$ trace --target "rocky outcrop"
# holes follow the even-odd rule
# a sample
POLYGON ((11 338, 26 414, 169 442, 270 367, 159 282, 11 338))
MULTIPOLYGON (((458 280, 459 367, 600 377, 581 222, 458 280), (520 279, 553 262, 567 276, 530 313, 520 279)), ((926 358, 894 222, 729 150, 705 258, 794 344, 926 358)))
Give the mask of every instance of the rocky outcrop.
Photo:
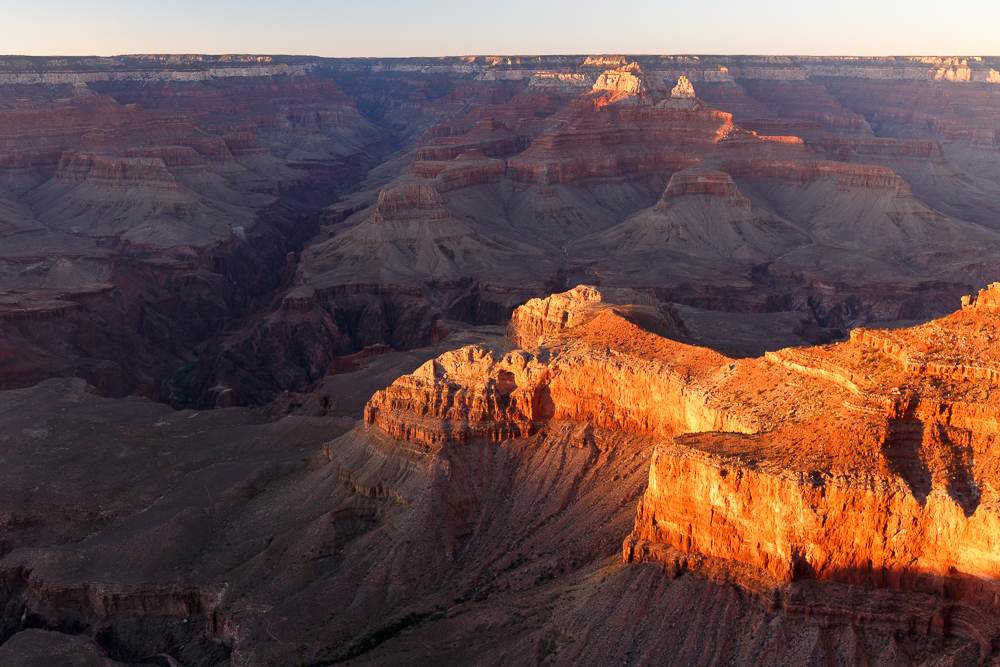
POLYGON ((329 290, 339 286, 384 284, 419 290, 416 284, 422 281, 438 281, 443 288, 449 283, 468 282, 472 275, 487 283, 519 287, 538 281, 529 273, 517 274, 510 280, 512 267, 532 264, 542 276, 550 271, 547 260, 536 250, 510 242, 500 241, 481 235, 465 216, 457 217, 451 211, 449 197, 441 194, 437 186, 465 178, 479 181, 477 174, 489 175, 492 164, 473 159, 456 165, 455 171, 442 172, 436 180, 402 178, 383 188, 369 217, 340 236, 316 246, 305 255, 299 273, 306 290, 329 290))
POLYGON ((507 337, 514 343, 523 348, 537 348, 548 337, 558 338, 570 329, 586 324, 612 305, 628 306, 628 315, 634 319, 641 316, 646 326, 657 333, 669 333, 675 336, 683 336, 689 334, 676 310, 668 304, 662 304, 646 294, 627 289, 601 289, 581 285, 565 293, 553 295, 544 299, 533 299, 515 310, 507 330, 507 337))
POLYGON ((608 70, 599 76, 592 88, 593 91, 609 91, 626 96, 646 92, 648 88, 642 68, 634 62, 613 70, 608 70))
MULTIPOLYGON (((627 562, 656 561, 669 567, 728 571, 731 580, 760 596, 794 581, 811 580, 928 593, 989 610, 995 610, 1000 570, 993 543, 997 528, 992 456, 1000 415, 980 377, 957 370, 946 385, 871 346, 859 333, 850 342, 738 361, 664 338, 638 323, 651 307, 649 297, 623 291, 604 295, 593 288, 583 287, 517 309, 508 334, 529 349, 469 347, 438 358, 374 396, 365 409, 365 421, 393 437, 436 450, 460 444, 528 437, 563 420, 591 424, 613 431, 666 437, 651 461, 649 484, 624 550, 627 562)), ((905 350, 941 340, 960 350, 971 350, 992 329, 995 312, 968 309, 917 328, 891 331, 905 350)), ((965 628, 972 638, 989 643, 976 628, 965 628)), ((977 299, 987 304, 992 290, 977 299)))
POLYGON ((904 179, 887 167, 863 165, 855 165, 831 162, 765 161, 723 163, 722 169, 737 179, 748 179, 765 178, 799 183, 818 180, 824 177, 828 177, 847 187, 861 188, 899 192, 908 190, 904 179))
POLYGON ((371 217, 371 221, 375 226, 405 220, 419 219, 434 222, 450 220, 452 216, 444 205, 445 200, 432 185, 417 183, 407 184, 382 191, 371 217))
MULTIPOLYGON (((163 160, 158 157, 106 157, 75 153, 67 162, 68 180, 73 180, 81 171, 86 170, 86 176, 82 180, 86 185, 121 188, 133 188, 140 185, 149 187, 164 192, 178 192, 182 189, 175 181, 163 160)), ((58 170, 54 178, 62 178, 58 170)))
POLYGON ((706 195, 738 199, 739 203, 731 204, 737 206, 749 208, 750 202, 741 195, 730 175, 704 168, 690 168, 674 174, 657 205, 658 209, 668 209, 674 199, 688 195, 706 195))
POLYGON ((488 157, 505 158, 523 151, 530 143, 529 137, 512 132, 507 126, 490 118, 476 122, 471 128, 453 128, 458 133, 434 136, 427 144, 416 149, 415 161, 450 161, 467 151, 474 150, 488 157))
POLYGON ((678 78, 676 86, 671 91, 670 97, 675 99, 680 98, 695 98, 695 92, 693 86, 686 76, 682 76, 678 78))
POLYGON ((610 106, 611 111, 601 112, 587 108, 576 114, 577 118, 538 137, 529 149, 508 161, 508 172, 514 181, 546 184, 567 183, 588 179, 596 180, 657 172, 671 172, 701 162, 689 152, 695 146, 716 143, 732 130, 731 116, 714 110, 680 110, 667 107, 638 108, 610 106), (617 116, 617 123, 608 116, 617 116))
MULTIPOLYGON (((506 165, 504 161, 484 156, 477 151, 468 151, 461 154, 455 159, 441 166, 434 175, 436 189, 442 193, 479 185, 485 185, 502 182, 506 175, 506 165)), ((422 163, 416 163, 414 172, 418 166, 422 163)))
POLYGON ((962 297, 961 304, 963 310, 970 310, 986 314, 992 314, 1000 312, 1000 284, 996 283, 991 283, 986 289, 980 290, 978 294, 962 297))
POLYGON ((711 351, 678 343, 665 336, 682 337, 685 330, 675 311, 642 294, 626 290, 600 291, 583 285, 567 293, 531 302, 515 310, 507 336, 529 348, 509 351, 467 347, 428 363, 374 396, 365 410, 365 420, 397 438, 434 447, 477 439, 500 440, 531 435, 550 420, 573 420, 595 424, 610 430, 665 435, 706 429, 752 431, 765 415, 725 409, 702 383, 725 365, 727 359, 711 351))
POLYGON ((733 563, 751 587, 807 579, 922 591, 965 601, 992 610, 996 608, 1000 565, 994 554, 997 517, 992 457, 1000 413, 989 397, 991 344, 986 334, 995 326, 990 289, 964 301, 967 308, 941 320, 910 329, 852 332, 851 341, 818 349, 768 356, 802 376, 802 391, 815 395, 837 387, 848 392, 847 399, 819 421, 797 414, 781 427, 754 435, 702 434, 679 437, 660 447, 651 465, 650 483, 626 549, 626 559, 658 558, 656 544, 733 563))
POLYGON ((584 98, 591 104, 598 108, 613 104, 638 105, 650 105, 663 95, 662 85, 653 78, 648 77, 641 66, 634 61, 618 68, 606 71, 599 76, 592 87, 591 93, 584 98))

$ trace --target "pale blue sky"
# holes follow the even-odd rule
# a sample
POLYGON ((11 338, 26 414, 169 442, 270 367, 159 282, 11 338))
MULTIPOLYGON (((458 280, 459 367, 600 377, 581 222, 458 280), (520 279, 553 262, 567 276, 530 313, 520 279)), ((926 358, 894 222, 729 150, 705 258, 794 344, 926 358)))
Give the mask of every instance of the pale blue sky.
POLYGON ((887 55, 1000 55, 1000 0, 971 0, 960 4, 923 0, 845 0, 838 2, 811 2, 807 0, 691 0, 565 1, 543 0, 438 0, 434 1, 366 0, 349 2, 338 0, 245 0, 236 3, 213 0, 0 0, 0 54, 49 55, 109 55, 129 53, 240 53, 303 54, 338 57, 361 56, 426 56, 480 54, 522 54, 651 53, 887 55))

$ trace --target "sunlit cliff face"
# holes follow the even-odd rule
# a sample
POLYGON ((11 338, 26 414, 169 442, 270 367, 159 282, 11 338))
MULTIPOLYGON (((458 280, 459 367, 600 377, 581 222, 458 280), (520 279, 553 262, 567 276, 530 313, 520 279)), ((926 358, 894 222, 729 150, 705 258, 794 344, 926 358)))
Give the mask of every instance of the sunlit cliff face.
POLYGON ((649 103, 654 90, 663 86, 656 86, 647 77, 640 66, 633 62, 612 70, 608 70, 599 76, 592 89, 592 93, 589 99, 595 106, 600 107, 628 100, 632 103, 649 103))
POLYGON ((666 439, 652 460, 649 485, 624 550, 627 562, 653 560, 677 567, 682 552, 739 563, 759 573, 755 585, 811 579, 933 592, 946 585, 956 597, 993 609, 1000 575, 1000 557, 993 548, 1000 522, 995 440, 1000 432, 1000 405, 990 387, 1000 375, 1000 352, 993 341, 1000 284, 994 284, 951 316, 911 329, 852 332, 851 341, 813 348, 780 350, 757 359, 736 360, 663 337, 684 335, 671 315, 650 305, 643 294, 581 288, 521 307, 515 313, 508 335, 527 349, 512 351, 467 348, 441 357, 372 398, 365 419, 395 437, 433 447, 480 438, 495 440, 530 436, 551 421, 574 420, 621 432, 654 433, 666 439))

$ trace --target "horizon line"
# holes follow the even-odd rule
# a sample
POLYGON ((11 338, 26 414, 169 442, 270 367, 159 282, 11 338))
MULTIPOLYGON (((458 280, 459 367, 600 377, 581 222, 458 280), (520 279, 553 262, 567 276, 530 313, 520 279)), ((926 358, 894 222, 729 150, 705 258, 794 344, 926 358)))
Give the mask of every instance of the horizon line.
POLYGON ((909 54, 864 55, 852 54, 825 54, 735 53, 629 53, 625 52, 553 53, 489 53, 441 55, 384 56, 325 56, 301 53, 233 52, 222 53, 196 52, 165 52, 125 53, 108 55, 90 54, 0 54, 0 58, 127 58, 156 56, 183 57, 223 57, 227 56, 309 58, 328 60, 433 59, 491 58, 598 57, 752 57, 775 58, 831 58, 874 59, 954 58, 973 59, 1000 58, 1000 54, 909 54))

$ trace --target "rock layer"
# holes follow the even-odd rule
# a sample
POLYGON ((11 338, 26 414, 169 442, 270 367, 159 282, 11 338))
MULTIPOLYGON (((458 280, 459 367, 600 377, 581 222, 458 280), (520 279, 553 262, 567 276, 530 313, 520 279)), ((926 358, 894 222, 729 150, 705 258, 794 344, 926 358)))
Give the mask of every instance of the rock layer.
POLYGON ((1000 370, 992 351, 994 289, 966 302, 963 312, 912 330, 858 329, 870 321, 937 317, 955 308, 958 296, 998 277, 997 70, 993 58, 823 58, 618 55, 335 60, 273 56, 143 56, 107 59, 0 57, 0 389, 27 386, 58 375, 87 378, 1 392, 0 647, 22 659, 37 647, 136 664, 172 660, 191 665, 324 663, 587 664, 973 664, 993 660, 997 643, 992 388, 1000 370), (143 395, 220 410, 178 412, 140 400, 100 398, 93 393, 143 395), (845 337, 848 341, 807 350, 783 346, 845 337), (262 410, 226 407, 274 399, 262 410))
POLYGON ((641 505, 632 537, 626 543, 626 558, 656 558, 652 544, 731 561, 777 581, 812 579, 931 592, 995 610, 1000 594, 995 539, 997 532, 994 448, 999 412, 990 397, 993 346, 988 333, 997 325, 990 306, 1000 288, 995 284, 952 316, 915 328, 881 332, 854 330, 850 342, 809 350, 768 353, 769 362, 800 372, 806 391, 820 393, 839 388, 848 392, 843 404, 817 420, 796 413, 786 425, 754 435, 706 434, 684 436, 660 448, 651 465, 650 486, 641 505))
POLYGON ((553 422, 574 421, 615 431, 667 438, 652 459, 649 484, 624 550, 626 561, 654 560, 669 566, 729 570, 737 582, 760 594, 792 581, 811 580, 926 592, 995 611, 1000 597, 1000 559, 996 558, 997 505, 993 439, 1000 430, 1000 410, 991 399, 993 348, 989 336, 995 325, 998 283, 967 302, 966 309, 920 327, 883 332, 856 330, 848 342, 814 348, 781 350, 759 359, 735 360, 661 336, 640 324, 651 312, 650 298, 636 293, 603 294, 587 286, 518 308, 508 334, 527 350, 465 348, 436 359, 373 397, 365 411, 366 422, 397 438, 433 448, 472 441, 528 437, 553 422), (698 554, 707 560, 677 557, 677 553, 698 554))

